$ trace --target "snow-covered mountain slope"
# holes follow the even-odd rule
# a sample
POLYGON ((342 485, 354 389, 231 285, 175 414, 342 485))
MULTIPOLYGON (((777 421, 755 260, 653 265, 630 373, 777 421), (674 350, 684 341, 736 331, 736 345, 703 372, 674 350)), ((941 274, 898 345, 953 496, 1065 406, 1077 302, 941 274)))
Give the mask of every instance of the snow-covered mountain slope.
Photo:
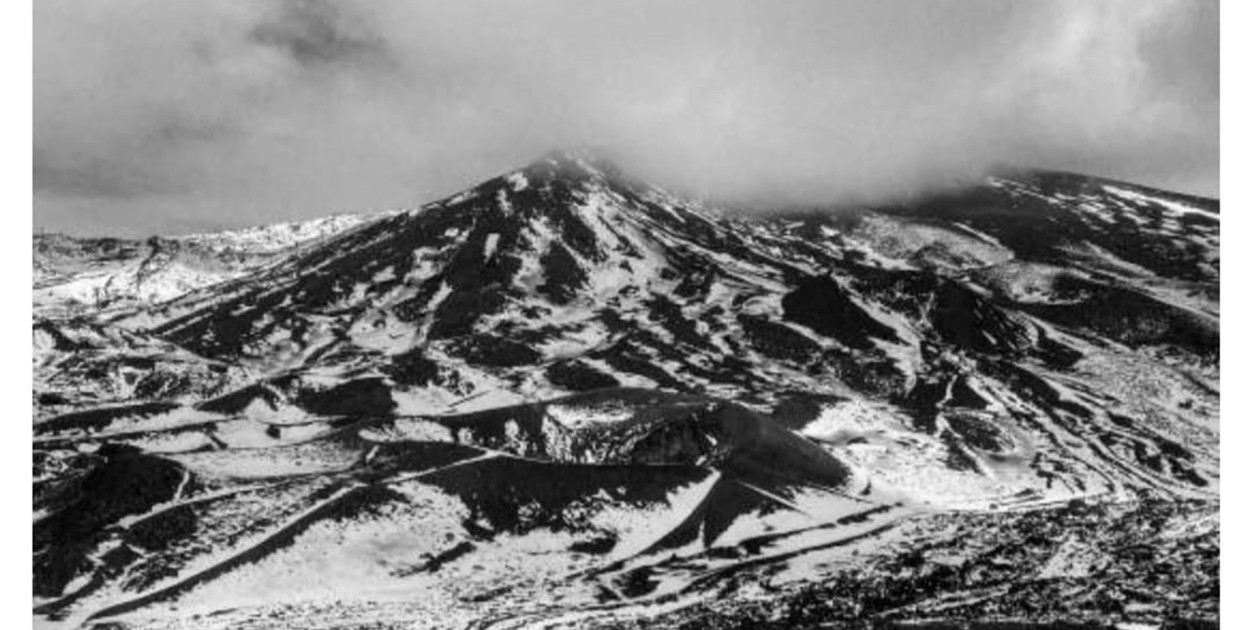
POLYGON ((391 213, 372 214, 339 214, 311 220, 279 223, 233 230, 194 234, 175 237, 181 243, 195 245, 216 252, 243 252, 255 254, 280 252, 305 243, 314 242, 342 232, 368 221, 391 213))
POLYGON ((374 215, 338 215, 316 220, 178 237, 153 237, 145 241, 105 238, 78 238, 55 234, 40 234, 34 238, 34 373, 37 417, 85 404, 114 404, 137 398, 198 398, 215 396, 234 384, 240 369, 198 356, 169 342, 110 324, 111 320, 245 274, 269 264, 291 252, 385 214, 374 215))
POLYGON ((35 308, 37 312, 59 312, 85 307, 133 306, 166 301, 191 291, 242 275, 301 245, 321 240, 372 219, 374 215, 336 215, 319 219, 262 226, 238 230, 173 237, 154 237, 144 241, 107 238, 78 238, 57 234, 40 234, 34 238, 35 308))
MULTIPOLYGON (((435 627, 666 623, 716 624, 739 608, 708 604, 726 596, 759 598, 848 620, 860 609, 884 619, 927 619, 958 609, 1030 617, 1053 587, 1093 588, 1099 574, 1073 568, 1091 545, 1128 545, 1126 531, 1143 531, 1137 542, 1175 551, 1196 610, 1209 610, 1211 514, 1219 498, 1219 203, 1063 172, 1002 173, 981 186, 888 207, 730 213, 679 198, 591 156, 557 153, 447 199, 360 225, 291 251, 227 281, 80 326, 129 343, 130 351, 218 374, 212 385, 97 395, 98 408, 76 391, 118 391, 108 370, 82 369, 39 381, 37 395, 62 400, 37 415, 36 613, 44 622, 114 618, 157 628, 202 612, 231 627, 366 625, 375 622, 435 627), (1033 540, 1022 523, 1048 513, 1073 523, 1070 539, 1033 540), (961 556, 940 580, 905 563, 926 549, 961 556), (844 591, 857 581, 875 584, 874 599, 844 591), (1036 572, 1037 590, 1002 588, 1036 572)), ((1095 565, 1130 574, 1150 563, 1116 546, 1095 565)), ((74 348, 45 330, 49 358, 76 361, 74 348)), ((1059 620, 1083 619, 1079 610, 1051 602, 1059 620)), ((1129 580, 1108 598, 1155 588, 1129 580)), ((1152 608, 1128 620, 1156 619, 1152 608)))
POLYGON ((33 327, 33 359, 34 407, 36 420, 85 407, 108 405, 126 405, 135 401, 159 401, 163 404, 191 403, 245 386, 256 376, 239 366, 198 356, 170 342, 139 332, 130 331, 87 317, 36 318, 33 327))

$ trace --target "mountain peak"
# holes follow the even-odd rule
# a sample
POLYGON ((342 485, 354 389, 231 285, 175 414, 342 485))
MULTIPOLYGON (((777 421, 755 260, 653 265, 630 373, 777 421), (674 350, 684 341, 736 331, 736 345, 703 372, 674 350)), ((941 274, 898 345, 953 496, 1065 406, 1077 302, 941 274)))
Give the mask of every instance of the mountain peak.
POLYGON ((594 179, 609 180, 623 177, 624 171, 609 156, 605 150, 592 147, 553 148, 520 170, 527 175, 532 175, 540 179, 554 177, 565 179, 594 179))

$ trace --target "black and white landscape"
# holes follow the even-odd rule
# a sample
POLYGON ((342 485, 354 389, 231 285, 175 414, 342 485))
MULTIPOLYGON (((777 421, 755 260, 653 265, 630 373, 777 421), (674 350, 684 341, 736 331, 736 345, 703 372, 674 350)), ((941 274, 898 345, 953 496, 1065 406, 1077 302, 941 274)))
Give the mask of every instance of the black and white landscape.
POLYGON ((1044 170, 1000 172, 980 183, 889 205, 734 213, 673 195, 588 152, 555 152, 448 198, 410 210, 149 241, 40 235, 35 238, 34 615, 39 627, 212 628, 687 628, 972 627, 1217 627, 1219 598, 1219 202, 1117 181, 1044 170))
POLYGON ((32 449, 32 570, 19 550, 13 563, 32 581, 32 624, 44 630, 818 630, 1206 630, 1220 627, 1221 512, 1219 4, 1217 0, 118 0, 33 2, 32 420, 11 442, 32 449))

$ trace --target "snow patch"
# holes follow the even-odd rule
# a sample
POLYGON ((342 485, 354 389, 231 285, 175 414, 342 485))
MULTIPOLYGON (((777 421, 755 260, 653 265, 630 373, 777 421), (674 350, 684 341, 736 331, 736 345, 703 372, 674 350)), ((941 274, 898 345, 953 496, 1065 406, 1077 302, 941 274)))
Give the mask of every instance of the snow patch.
POLYGON ((1153 197, 1130 190, 1105 184, 1104 190, 1122 198, 1139 203, 1159 205, 1179 214, 1196 214, 1216 221, 1220 221, 1220 215, 1200 208, 1159 197, 1153 197))
POLYGON ((489 233, 486 239, 484 247, 484 260, 488 261, 495 255, 500 237, 499 233, 489 233))
POLYGON ((548 415, 559 424, 569 429, 577 429, 600 424, 613 424, 630 419, 634 416, 634 411, 623 404, 584 406, 578 406, 566 404, 553 404, 547 406, 546 410, 548 415))
POLYGON ((524 173, 520 171, 516 171, 505 178, 507 182, 511 184, 514 192, 522 191, 528 187, 529 183, 524 173))

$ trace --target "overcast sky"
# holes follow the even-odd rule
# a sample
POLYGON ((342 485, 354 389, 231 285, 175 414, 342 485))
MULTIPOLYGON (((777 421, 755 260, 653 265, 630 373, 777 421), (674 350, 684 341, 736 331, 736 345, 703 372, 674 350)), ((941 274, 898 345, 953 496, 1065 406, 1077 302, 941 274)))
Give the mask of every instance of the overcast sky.
POLYGON ((85 234, 170 234, 387 208, 414 207, 531 160, 553 147, 591 145, 608 148, 628 168, 677 188, 740 203, 845 203, 880 200, 980 174, 998 165, 1040 166, 1090 173, 1218 197, 1218 3, 1214 0, 1049 0, 679 1, 275 0, 40 0, 34 4, 34 174, 36 227, 85 234))

